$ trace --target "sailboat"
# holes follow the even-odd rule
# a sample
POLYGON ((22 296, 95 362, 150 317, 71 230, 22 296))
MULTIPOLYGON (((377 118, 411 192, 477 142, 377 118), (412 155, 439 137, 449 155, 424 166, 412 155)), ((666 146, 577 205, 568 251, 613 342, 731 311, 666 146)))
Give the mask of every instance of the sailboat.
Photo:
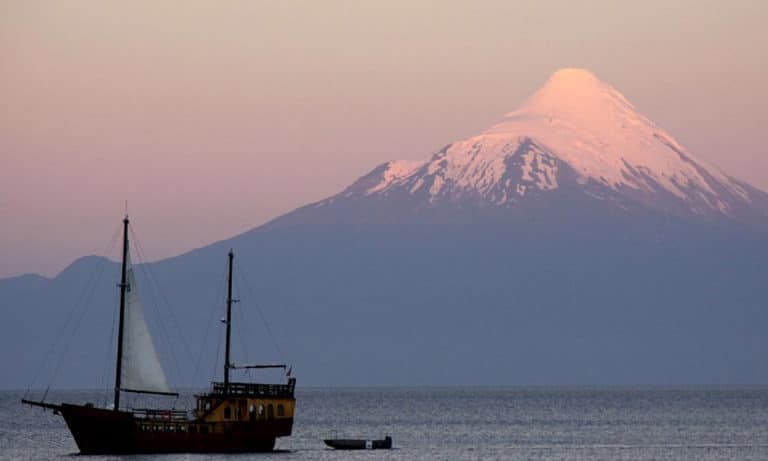
POLYGON ((291 435, 296 401, 294 395, 296 380, 288 374, 287 384, 271 384, 230 381, 230 371, 237 369, 286 368, 285 364, 249 365, 234 365, 230 359, 230 346, 232 315, 232 280, 234 253, 230 250, 228 256, 228 284, 226 304, 226 331, 223 382, 213 382, 208 392, 196 395, 196 409, 190 414, 181 410, 120 408, 121 393, 134 393, 179 396, 170 390, 145 320, 130 256, 128 237, 129 220, 127 214, 123 220, 123 239, 118 336, 113 407, 100 408, 91 404, 55 403, 23 399, 21 403, 52 410, 56 414, 62 415, 79 449, 81 454, 101 454, 251 452, 273 450, 277 438, 291 435))

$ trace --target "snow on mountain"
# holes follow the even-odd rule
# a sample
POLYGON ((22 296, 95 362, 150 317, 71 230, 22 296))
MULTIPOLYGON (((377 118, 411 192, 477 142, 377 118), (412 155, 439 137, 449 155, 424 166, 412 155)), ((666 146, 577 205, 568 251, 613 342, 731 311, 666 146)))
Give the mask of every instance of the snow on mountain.
POLYGON ((558 71, 518 109, 505 115, 500 122, 478 135, 450 144, 425 161, 390 161, 378 167, 341 193, 343 197, 385 196, 403 192, 428 203, 473 197, 500 206, 512 206, 531 197, 546 197, 547 193, 563 188, 563 184, 579 186, 571 193, 583 193, 596 199, 626 200, 677 213, 701 215, 753 215, 763 219, 768 217, 768 195, 698 160, 669 134, 640 113, 620 92, 583 69, 563 69, 558 71))

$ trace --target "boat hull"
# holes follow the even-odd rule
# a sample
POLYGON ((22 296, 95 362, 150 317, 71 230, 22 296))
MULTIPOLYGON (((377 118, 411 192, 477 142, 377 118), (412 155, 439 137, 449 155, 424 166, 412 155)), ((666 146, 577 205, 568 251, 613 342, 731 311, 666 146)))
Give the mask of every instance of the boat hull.
POLYGON ((391 449, 392 445, 392 440, 389 436, 382 440, 347 439, 325 439, 324 443, 330 447, 340 450, 355 450, 378 449, 391 449))
POLYGON ((128 454, 151 453, 200 453, 249 452, 272 451, 277 437, 291 434, 292 419, 266 421, 221 423, 215 424, 190 421, 174 421, 159 419, 139 419, 129 412, 108 410, 79 405, 62 404, 60 410, 82 454, 128 454), (205 427, 205 434, 200 428, 205 427))

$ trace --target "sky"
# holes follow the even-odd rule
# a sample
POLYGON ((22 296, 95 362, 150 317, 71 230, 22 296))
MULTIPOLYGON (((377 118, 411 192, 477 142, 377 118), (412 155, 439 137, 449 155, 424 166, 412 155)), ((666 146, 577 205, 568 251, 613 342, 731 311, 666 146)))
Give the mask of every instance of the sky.
POLYGON ((194 1, 0 1, 0 278, 32 272, 52 277, 81 255, 102 254, 115 258, 119 250, 111 243, 127 204, 132 222, 149 261, 175 255, 246 231, 299 206, 332 195, 379 164, 391 159, 423 159, 450 142, 481 132, 519 105, 560 67, 585 67, 623 93, 639 110, 669 132, 697 156, 762 189, 768 191, 768 91, 768 3, 761 1, 472 1, 194 1))

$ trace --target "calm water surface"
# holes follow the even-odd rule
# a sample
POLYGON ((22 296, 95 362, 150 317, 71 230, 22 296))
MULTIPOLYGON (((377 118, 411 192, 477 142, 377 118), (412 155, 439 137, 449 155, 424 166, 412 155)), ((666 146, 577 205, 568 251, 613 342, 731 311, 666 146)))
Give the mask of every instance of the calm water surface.
MULTIPOLYGON (((213 460, 268 459, 272 460, 411 459, 458 460, 462 459, 631 460, 768 460, 768 388, 716 389, 456 388, 419 388, 407 389, 387 388, 383 389, 298 389, 298 405, 293 437, 278 439, 276 453, 251 455, 170 455, 126 457, 133 460, 213 460), (335 432, 338 436, 381 437, 392 434, 395 449, 390 451, 337 452, 324 447, 322 440, 335 432)), ((0 459, 73 459, 78 450, 61 417, 19 404, 22 392, 0 392, 0 459)), ((54 394, 47 400, 103 403, 105 392, 65 391, 54 394)), ((81 457, 76 459, 119 459, 115 457, 81 457)), ((190 398, 179 400, 178 407, 191 402, 190 398)), ((153 402, 133 400, 135 406, 153 402)))

